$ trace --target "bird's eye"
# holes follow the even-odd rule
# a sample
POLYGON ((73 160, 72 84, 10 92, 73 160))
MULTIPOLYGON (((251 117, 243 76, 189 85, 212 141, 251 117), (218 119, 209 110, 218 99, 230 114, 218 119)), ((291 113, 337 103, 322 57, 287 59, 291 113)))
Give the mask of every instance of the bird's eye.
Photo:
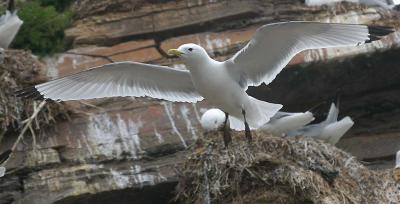
POLYGON ((190 52, 193 51, 193 48, 188 48, 188 49, 190 52))

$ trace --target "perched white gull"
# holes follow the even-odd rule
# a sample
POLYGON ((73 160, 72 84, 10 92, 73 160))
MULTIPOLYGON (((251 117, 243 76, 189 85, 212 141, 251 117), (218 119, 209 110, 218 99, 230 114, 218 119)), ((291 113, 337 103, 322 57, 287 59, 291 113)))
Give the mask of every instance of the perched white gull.
POLYGON ((350 117, 344 117, 342 120, 338 121, 338 117, 339 109, 332 103, 326 120, 318 124, 309 125, 297 130, 293 131, 287 133, 287 136, 295 136, 299 135, 311 137, 318 139, 320 139, 332 144, 336 144, 341 138, 354 124, 354 123, 350 117))
POLYGON ((379 6, 386 9, 392 9, 397 5, 399 4, 398 0, 305 0, 305 4, 309 6, 315 6, 328 5, 332 5, 339 2, 348 2, 362 4, 374 6, 379 6))
MULTIPOLYGON (((280 111, 272 117, 268 123, 263 125, 258 129, 279 135, 283 135, 290 131, 296 130, 301 128, 308 124, 314 120, 313 114, 309 111, 302 113, 296 113, 280 112, 280 111)), ((223 127, 226 117, 224 112, 219 109, 214 108, 206 111, 202 116, 200 122, 203 129, 207 131, 213 131, 221 129, 223 127)))
POLYGON ((307 112, 301 113, 297 113, 279 112, 271 118, 271 119, 267 124, 263 125, 260 129, 264 131, 278 135, 286 135, 288 132, 297 130, 304 127, 315 119, 312 113, 308 111, 307 112))
POLYGON ((17 15, 17 11, 15 9, 15 5, 14 0, 10 0, 8 4, 8 9, 5 14, 0 17, 0 47, 6 49, 7 49, 15 37, 19 30, 23 22, 17 15))
POLYGON ((396 154, 396 162, 395 167, 396 169, 400 169, 400 149, 396 154))
POLYGON ((176 49, 171 49, 167 53, 180 57, 189 70, 176 70, 168 67, 134 62, 119 62, 101 66, 34 86, 17 92, 19 96, 36 98, 41 97, 48 99, 59 101, 77 100, 121 96, 131 96, 140 97, 145 96, 172 101, 189 102, 197 102, 206 99, 208 103, 220 109, 229 115, 230 127, 234 129, 246 130, 246 137, 251 140, 250 128, 258 128, 265 124, 283 107, 279 104, 274 104, 258 100, 248 95, 246 91, 249 86, 257 86, 263 83, 269 84, 274 79, 296 54, 304 50, 318 48, 348 46, 355 46, 377 40, 386 35, 393 32, 392 28, 388 27, 346 24, 333 24, 313 22, 282 22, 262 26, 257 30, 253 39, 242 49, 231 58, 222 62, 212 59, 203 48, 195 44, 185 44, 176 49))

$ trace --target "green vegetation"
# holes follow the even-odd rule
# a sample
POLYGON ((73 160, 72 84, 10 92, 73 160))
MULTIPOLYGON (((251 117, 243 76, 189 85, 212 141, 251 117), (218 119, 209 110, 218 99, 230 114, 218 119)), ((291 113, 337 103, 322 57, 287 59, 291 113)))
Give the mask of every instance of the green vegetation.
MULTIPOLYGON (((17 1, 18 15, 24 22, 19 32, 11 45, 12 48, 30 50, 35 54, 41 56, 47 55, 66 50, 68 48, 68 44, 64 39, 64 30, 72 23, 72 13, 67 10, 68 6, 73 0, 34 0, 32 1, 17 1)), ((4 11, 4 7, 0 10, 4 11)))
POLYGON ((61 12, 65 10, 73 1, 74 0, 35 0, 37 1, 43 6, 53 6, 57 11, 61 12))

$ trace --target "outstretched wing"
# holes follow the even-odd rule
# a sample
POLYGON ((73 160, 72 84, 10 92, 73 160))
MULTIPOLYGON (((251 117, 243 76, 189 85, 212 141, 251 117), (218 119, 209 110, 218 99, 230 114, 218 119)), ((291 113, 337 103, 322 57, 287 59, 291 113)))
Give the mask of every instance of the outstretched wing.
POLYGON ((167 67, 133 62, 118 62, 94 68, 75 74, 54 80, 25 89, 17 92, 18 96, 35 98, 43 96, 45 99, 49 99, 61 101, 88 99, 108 97, 127 96, 141 97, 145 96, 172 101, 187 102, 196 102, 203 99, 194 87, 189 71, 178 70, 167 67))
POLYGON ((264 82, 268 84, 273 81, 276 77, 295 55, 302 51, 309 49, 348 46, 355 46, 377 40, 386 35, 393 32, 392 28, 386 27, 346 24, 338 24, 311 22, 287 22, 264 25, 258 29, 253 39, 241 50, 230 59, 225 62, 229 73, 236 80, 244 87, 251 86, 257 86, 264 82))

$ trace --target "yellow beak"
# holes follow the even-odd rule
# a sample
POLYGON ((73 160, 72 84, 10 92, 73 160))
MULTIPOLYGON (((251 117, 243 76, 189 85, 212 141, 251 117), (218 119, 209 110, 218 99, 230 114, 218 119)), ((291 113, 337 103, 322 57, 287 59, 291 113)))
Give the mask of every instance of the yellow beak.
POLYGON ((183 53, 184 55, 184 53, 176 49, 169 49, 168 52, 169 55, 174 56, 178 56, 178 57, 182 55, 183 53))

